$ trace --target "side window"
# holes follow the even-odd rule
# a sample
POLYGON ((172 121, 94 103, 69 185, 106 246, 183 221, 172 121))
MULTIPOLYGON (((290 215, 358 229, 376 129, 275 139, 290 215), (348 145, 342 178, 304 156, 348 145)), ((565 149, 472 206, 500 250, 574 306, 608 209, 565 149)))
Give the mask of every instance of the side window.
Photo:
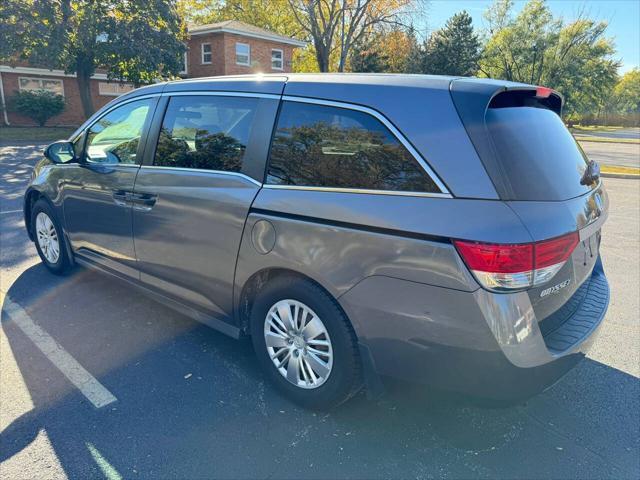
POLYGON ((107 164, 137 164, 136 157, 140 139, 147 118, 155 99, 145 99, 128 103, 113 110, 101 118, 89 128, 87 135, 86 150, 86 157, 88 162, 107 164))
POLYGON ((438 187, 411 154, 387 128, 376 118, 364 112, 341 108, 297 102, 283 102, 276 131, 272 143, 267 178, 267 184, 421 192, 439 192, 438 187))
POLYGON ((155 154, 154 165, 163 166, 238 172, 242 170, 242 163, 259 99, 243 97, 201 96, 175 96, 170 99, 163 121, 155 154))

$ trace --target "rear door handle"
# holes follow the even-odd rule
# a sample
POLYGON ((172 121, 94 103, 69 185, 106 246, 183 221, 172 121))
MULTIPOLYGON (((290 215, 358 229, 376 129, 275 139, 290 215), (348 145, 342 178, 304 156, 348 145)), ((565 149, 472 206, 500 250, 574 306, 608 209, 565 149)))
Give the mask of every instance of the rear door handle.
POLYGON ((116 190, 112 192, 112 197, 117 206, 127 206, 127 202, 129 198, 130 193, 123 190, 116 190))
POLYGON ((155 204, 157 200, 157 194, 138 192, 136 193, 131 193, 130 198, 133 204, 133 208, 137 210, 144 211, 148 211, 152 209, 155 204))

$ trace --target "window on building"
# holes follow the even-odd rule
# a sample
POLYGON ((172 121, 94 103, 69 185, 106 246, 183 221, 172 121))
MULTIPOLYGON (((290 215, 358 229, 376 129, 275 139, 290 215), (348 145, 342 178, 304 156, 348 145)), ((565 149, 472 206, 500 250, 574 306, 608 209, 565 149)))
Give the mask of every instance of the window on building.
POLYGON ((202 44, 201 45, 201 63, 204 64, 211 64, 212 62, 212 51, 211 44, 209 43, 204 43, 202 44))
POLYGON ((283 50, 279 49, 272 49, 271 52, 271 65, 272 69, 277 70, 283 70, 283 50))
POLYGON ((188 71, 188 51, 185 51, 183 54, 183 69, 178 74, 187 75, 188 71))
POLYGON ((250 66, 250 45, 248 44, 236 42, 236 64, 241 65, 250 66))
POLYGON ((134 86, 132 84, 105 82, 99 82, 98 89, 99 95, 108 96, 118 96, 130 91, 134 89, 134 86))
POLYGON ((163 166, 237 172, 241 171, 245 151, 259 99, 243 97, 201 96, 176 96, 171 98, 165 114, 155 154, 154 165, 163 166))
POLYGON ((296 102, 283 102, 271 148, 267 180, 269 184, 415 192, 439 192, 438 187, 402 143, 376 118, 364 112, 342 108, 296 102))
POLYGON ((104 164, 137 164, 137 154, 140 138, 151 107, 154 101, 152 98, 127 103, 111 111, 102 117, 89 128, 86 146, 86 156, 88 162, 104 164))
POLYGON ((24 91, 29 91, 44 90, 56 94, 64 96, 63 80, 59 79, 34 78, 30 77, 19 77, 19 90, 24 91))

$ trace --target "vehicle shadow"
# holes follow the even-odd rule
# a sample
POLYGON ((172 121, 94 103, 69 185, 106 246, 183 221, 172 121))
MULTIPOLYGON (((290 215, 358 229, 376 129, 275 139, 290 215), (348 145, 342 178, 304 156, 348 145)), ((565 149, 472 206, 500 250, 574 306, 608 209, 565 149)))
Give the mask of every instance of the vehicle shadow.
MULTIPOLYGON (((249 342, 232 340, 140 295, 125 284, 82 268, 65 277, 53 277, 40 264, 25 271, 12 286, 7 296, 25 308, 32 320, 49 334, 117 398, 117 402, 97 409, 73 386, 9 317, 7 299, 1 310, 2 327, 34 408, 15 419, 0 435, 0 463, 29 447, 40 431, 44 430, 68 478, 102 477, 115 471, 124 478, 400 478, 444 477, 567 478, 638 478, 640 442, 640 384, 637 378, 588 359, 550 390, 523 405, 497 409, 480 408, 464 399, 418 386, 390 383, 387 394, 374 402, 362 394, 333 412, 321 413, 306 411, 293 406, 274 391, 257 368, 249 342)), ((415 368, 438 368, 421 364, 415 368)))

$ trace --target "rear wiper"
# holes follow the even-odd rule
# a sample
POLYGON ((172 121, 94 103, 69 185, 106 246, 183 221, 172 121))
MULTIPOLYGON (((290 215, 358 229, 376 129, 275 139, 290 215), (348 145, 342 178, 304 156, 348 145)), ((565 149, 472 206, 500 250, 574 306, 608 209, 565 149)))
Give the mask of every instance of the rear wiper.
POLYGON ((600 167, 598 163, 592 160, 587 162, 587 167, 580 181, 580 185, 589 185, 599 180, 600 176, 600 167))

